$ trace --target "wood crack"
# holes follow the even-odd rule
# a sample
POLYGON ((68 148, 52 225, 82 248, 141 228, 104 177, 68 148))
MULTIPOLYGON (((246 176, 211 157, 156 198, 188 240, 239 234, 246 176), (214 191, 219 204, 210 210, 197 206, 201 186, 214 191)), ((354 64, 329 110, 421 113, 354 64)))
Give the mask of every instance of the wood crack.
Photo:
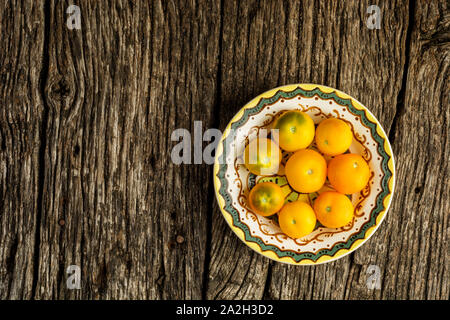
POLYGON ((405 99, 407 82, 408 74, 408 70, 410 62, 410 51, 411 37, 412 31, 414 24, 414 18, 416 5, 415 0, 409 0, 408 14, 409 13, 405 44, 405 62, 403 66, 402 84, 398 94, 397 99, 396 111, 394 115, 392 123, 388 134, 391 145, 395 144, 394 143, 395 137, 400 116, 404 113, 405 109, 405 99))
POLYGON ((273 262, 271 261, 269 261, 266 278, 266 282, 265 283, 263 292, 262 299, 267 300, 273 299, 270 294, 270 288, 272 277, 272 266, 273 262))
MULTIPOLYGON (((203 301, 207 298, 207 294, 209 278, 209 266, 211 259, 212 224, 212 215, 214 210, 215 196, 214 186, 213 185, 209 188, 208 197, 208 201, 210 204, 206 217, 206 232, 207 230, 206 238, 205 253, 203 275, 202 297, 203 301)), ((222 55, 223 33, 224 5, 224 0, 220 0, 220 16, 219 35, 218 58, 218 62, 216 78, 216 99, 213 110, 214 119, 213 124, 213 128, 219 128, 220 124, 220 114, 222 97, 221 96, 222 68, 222 55)), ((214 171, 212 174, 212 179, 214 179, 214 171)))
POLYGON ((40 143, 39 154, 38 185, 37 208, 35 229, 34 250, 33 279, 31 297, 33 300, 36 294, 39 273, 40 241, 41 222, 43 209, 43 199, 45 176, 45 164, 46 138, 46 132, 48 124, 49 110, 45 92, 49 71, 49 47, 50 25, 50 17, 51 13, 50 6, 50 1, 46 0, 44 4, 44 16, 45 20, 44 25, 44 39, 42 59, 42 66, 39 83, 39 87, 43 105, 43 113, 41 122, 40 143))

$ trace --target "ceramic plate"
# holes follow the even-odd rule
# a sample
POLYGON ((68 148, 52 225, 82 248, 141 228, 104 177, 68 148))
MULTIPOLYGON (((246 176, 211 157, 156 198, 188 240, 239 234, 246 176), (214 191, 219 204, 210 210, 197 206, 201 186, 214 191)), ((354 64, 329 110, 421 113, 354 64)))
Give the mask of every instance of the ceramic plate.
MULTIPOLYGON (((353 251, 367 241, 381 223, 389 207, 394 189, 394 161, 391 148, 387 136, 376 118, 358 101, 346 94, 330 87, 312 84, 294 84, 273 89, 260 95, 248 103, 235 115, 226 128, 217 148, 214 170, 214 182, 216 197, 223 216, 231 228, 244 243, 259 253, 277 261, 293 264, 318 264, 333 261, 353 251), (354 138, 349 151, 363 156, 370 166, 371 174, 368 185, 359 193, 350 195, 355 208, 353 221, 346 226, 336 229, 327 228, 320 225, 308 236, 298 239, 289 238, 280 230, 276 217, 264 217, 254 213, 249 209, 247 199, 250 189, 257 183, 264 181, 273 181, 281 186, 286 196, 287 201, 302 200, 312 204, 318 194, 299 194, 291 189, 281 169, 278 175, 266 177, 256 176, 248 171, 242 163, 242 154, 247 142, 261 134, 261 130, 269 128, 277 115, 285 110, 300 110, 309 114, 316 124, 326 118, 333 117, 342 119, 351 126, 354 138)), ((289 156, 288 152, 284 153, 282 165, 289 156)))

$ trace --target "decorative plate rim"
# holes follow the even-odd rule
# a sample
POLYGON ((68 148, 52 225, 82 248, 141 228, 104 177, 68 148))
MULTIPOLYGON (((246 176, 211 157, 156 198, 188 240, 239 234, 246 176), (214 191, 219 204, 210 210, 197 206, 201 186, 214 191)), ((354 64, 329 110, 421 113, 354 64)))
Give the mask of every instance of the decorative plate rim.
POLYGON ((291 84, 278 87, 262 93, 243 106, 235 115, 227 125, 217 147, 213 173, 215 194, 221 213, 234 233, 247 245, 255 251, 271 259, 284 263, 299 265, 314 265, 334 261, 354 251, 368 240, 378 228, 382 222, 390 206, 395 186, 395 162, 391 146, 387 136, 381 125, 372 113, 359 101, 339 90, 322 85, 305 83, 307 84, 291 84), (229 164, 219 164, 218 160, 227 146, 227 139, 231 130, 234 125, 242 125, 247 121, 253 109, 261 109, 267 104, 271 104, 282 98, 291 99, 299 95, 310 98, 316 95, 325 100, 333 99, 338 105, 347 106, 350 112, 361 117, 361 122, 369 128, 373 138, 379 142, 378 149, 382 158, 381 168, 384 174, 381 182, 382 190, 376 199, 376 206, 373 210, 369 221, 359 232, 344 243, 338 243, 329 249, 323 249, 315 253, 295 253, 281 250, 254 237, 250 233, 247 226, 242 224, 238 219, 239 215, 230 202, 231 197, 227 190, 227 183, 224 174, 229 164), (245 119, 243 123, 239 124, 245 119))

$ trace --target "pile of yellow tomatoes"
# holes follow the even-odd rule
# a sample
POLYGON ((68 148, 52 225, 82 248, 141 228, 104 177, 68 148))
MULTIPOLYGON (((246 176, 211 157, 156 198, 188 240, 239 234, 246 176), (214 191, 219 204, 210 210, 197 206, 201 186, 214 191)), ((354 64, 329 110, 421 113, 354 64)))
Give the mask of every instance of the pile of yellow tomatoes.
POLYGON ((352 203, 347 195, 359 192, 367 185, 370 175, 370 169, 365 160, 358 154, 346 153, 352 143, 353 135, 350 127, 345 121, 335 118, 329 118, 320 122, 316 128, 313 121, 309 115, 296 109, 280 114, 274 122, 273 127, 277 133, 276 139, 268 138, 257 138, 251 141, 245 148, 244 157, 245 164, 249 171, 257 175, 274 175, 279 174, 278 170, 282 159, 282 150, 292 153, 285 164, 284 173, 291 188, 300 193, 314 193, 322 189, 327 178, 334 190, 321 192, 311 207, 309 203, 299 201, 287 202, 279 185, 271 182, 257 183, 249 193, 249 206, 255 213, 265 216, 270 216, 278 213, 278 219, 281 230, 291 238, 301 238, 312 232, 315 228, 317 220, 325 227, 334 228, 342 227, 352 221, 354 210, 352 203), (319 152, 309 147, 314 140, 319 152))

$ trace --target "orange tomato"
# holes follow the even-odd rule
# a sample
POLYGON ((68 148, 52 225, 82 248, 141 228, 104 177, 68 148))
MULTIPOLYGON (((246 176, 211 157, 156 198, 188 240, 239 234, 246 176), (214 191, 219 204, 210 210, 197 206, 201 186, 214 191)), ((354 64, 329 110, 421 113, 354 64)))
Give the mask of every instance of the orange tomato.
POLYGON ((244 151, 244 161, 246 166, 249 171, 256 175, 272 175, 277 173, 279 169, 279 165, 282 159, 282 154, 279 148, 273 140, 265 138, 256 138, 249 143, 246 147, 244 151))
POLYGON ((281 187, 276 184, 272 182, 263 182, 255 185, 250 192, 249 197, 249 206, 254 212, 263 216, 269 216, 274 214, 279 211, 283 206, 285 197, 284 196, 281 187))
POLYGON ((278 219, 281 230, 287 235, 292 238, 300 238, 305 236, 311 233, 314 229, 316 225, 316 217, 314 211, 310 205, 304 202, 300 201, 296 201, 285 204, 278 215, 278 219))
POLYGON ((361 191, 368 183, 370 176, 370 170, 368 165, 364 159, 360 155, 354 154, 343 154, 337 156, 330 161, 328 165, 328 178, 332 186, 338 191, 345 194, 352 194, 361 191))
POLYGON ((276 120, 273 127, 278 130, 279 145, 283 150, 290 151, 294 151, 308 147, 314 139, 315 126, 313 121, 309 115, 303 112, 296 110, 292 110, 284 113, 276 120))
POLYGON ((316 214, 317 218, 322 225, 329 228, 338 228, 344 226, 350 222, 353 218, 354 208, 350 200, 346 195, 336 192, 329 191, 321 194, 319 196, 314 203, 314 210, 316 214))
POLYGON ((324 184, 326 179, 327 165, 325 160, 322 155, 315 151, 310 149, 303 149, 294 153, 288 160, 285 167, 285 171, 287 179, 291 187, 297 191, 303 193, 310 193, 318 191, 324 184))
POLYGON ((316 130, 315 141, 318 148, 324 154, 332 156, 344 153, 350 147, 353 137, 351 130, 348 124, 342 120, 334 118, 330 118, 322 121, 318 126, 316 130))

